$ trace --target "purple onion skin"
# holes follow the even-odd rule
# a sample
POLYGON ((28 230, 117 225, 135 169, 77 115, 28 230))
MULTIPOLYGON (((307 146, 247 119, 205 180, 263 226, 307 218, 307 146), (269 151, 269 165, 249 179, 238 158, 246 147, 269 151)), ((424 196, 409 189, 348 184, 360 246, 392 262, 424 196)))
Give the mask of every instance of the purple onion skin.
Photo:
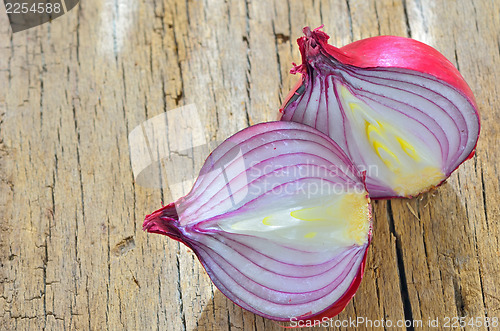
MULTIPOLYGON (((443 164, 443 178, 424 189, 413 194, 400 194, 389 189, 384 192, 375 192, 372 188, 369 180, 367 180, 368 190, 372 199, 387 199, 397 197, 405 197, 410 198, 432 189, 440 185, 465 161, 473 157, 480 132, 480 121, 478 109, 473 93, 457 69, 443 55, 433 48, 425 44, 409 38, 393 36, 381 36, 363 39, 340 48, 328 44, 329 36, 318 28, 311 31, 307 26, 304 30, 305 35, 297 40, 302 56, 302 64, 295 66, 290 72, 294 74, 298 73, 302 74, 302 78, 289 93, 280 109, 280 119, 307 124, 298 119, 291 119, 296 106, 297 100, 313 83, 313 76, 322 76, 323 72, 319 63, 325 59, 341 70, 351 71, 357 73, 387 70, 398 70, 409 73, 413 72, 440 82, 462 95, 468 103, 468 117, 474 116, 473 120, 468 119, 472 128, 468 133, 471 137, 466 146, 463 141, 460 148, 466 150, 452 166, 448 168, 443 164)), ((331 134, 317 125, 311 125, 327 134, 331 134)))

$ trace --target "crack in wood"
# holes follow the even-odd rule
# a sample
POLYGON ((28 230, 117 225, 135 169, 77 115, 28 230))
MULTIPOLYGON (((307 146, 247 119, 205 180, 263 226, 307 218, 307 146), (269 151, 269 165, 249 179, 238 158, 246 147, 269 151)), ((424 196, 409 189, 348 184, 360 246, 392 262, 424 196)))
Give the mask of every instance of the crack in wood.
MULTIPOLYGON (((396 250, 398 273, 400 282, 400 286, 401 296, 405 318, 405 320, 409 321, 413 321, 412 303, 411 304, 406 275, 403 254, 403 250, 401 244, 401 239, 395 229, 394 218, 392 211, 391 201, 387 201, 387 212, 389 223, 389 227, 390 231, 395 238, 396 250)), ((408 327, 407 330, 413 330, 413 327, 408 327)))

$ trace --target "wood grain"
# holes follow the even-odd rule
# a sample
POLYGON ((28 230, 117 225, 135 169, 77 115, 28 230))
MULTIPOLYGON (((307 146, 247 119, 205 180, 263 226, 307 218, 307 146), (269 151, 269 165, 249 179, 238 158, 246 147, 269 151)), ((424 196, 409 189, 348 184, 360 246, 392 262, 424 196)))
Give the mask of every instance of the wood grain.
MULTIPOLYGON (((141 229, 143 217, 174 197, 164 176, 158 179, 160 188, 145 187, 134 181, 128 137, 129 133, 148 119, 183 105, 194 104, 203 123, 206 142, 213 144, 252 124, 275 119, 278 107, 298 77, 289 74, 291 63, 301 61, 295 40, 301 36, 301 27, 324 25, 332 43, 339 46, 366 37, 388 34, 412 37, 436 47, 458 67, 475 94, 482 118, 481 135, 475 157, 460 167, 441 188, 411 200, 374 201, 374 241, 369 253, 364 280, 354 299, 335 320, 343 321, 360 317, 372 320, 422 320, 425 327, 430 319, 450 317, 500 317, 499 135, 500 99, 500 1, 369 0, 321 1, 179 1, 87 0, 53 22, 12 35, 3 6, 0 12, 0 330, 281 330, 277 324, 247 312, 232 304, 214 287, 192 252, 177 243, 159 235, 147 235, 141 229)), ((183 164, 168 181, 192 180, 210 149, 206 146, 177 156, 183 164)), ((489 328, 466 326, 465 330, 485 330, 489 328)), ((359 329, 376 329, 362 324, 359 329)))

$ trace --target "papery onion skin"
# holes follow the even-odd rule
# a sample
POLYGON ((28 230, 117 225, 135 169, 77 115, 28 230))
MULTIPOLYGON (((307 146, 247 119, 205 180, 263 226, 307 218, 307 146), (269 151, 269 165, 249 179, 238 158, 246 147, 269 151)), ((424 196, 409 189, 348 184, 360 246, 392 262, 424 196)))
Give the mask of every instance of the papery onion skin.
MULTIPOLYGON (((385 69, 390 70, 401 70, 407 73, 412 71, 419 75, 427 75, 445 85, 447 84, 466 99, 474 113, 476 124, 469 119, 468 125, 473 127, 469 135, 476 140, 467 145, 468 154, 461 156, 459 162, 454 164, 452 168, 443 171, 443 177, 422 190, 409 194, 402 192, 395 192, 390 189, 376 191, 371 188, 370 178, 366 181, 372 199, 383 199, 395 197, 411 197, 442 184, 461 163, 473 157, 480 130, 480 121, 476 103, 473 93, 457 69, 443 55, 433 48, 425 44, 409 38, 390 36, 373 37, 357 41, 340 48, 335 47, 327 43, 329 36, 321 30, 322 26, 312 31, 308 27, 304 28, 304 36, 298 39, 303 62, 292 69, 290 73, 301 73, 302 77, 285 99, 280 111, 280 119, 304 123, 300 119, 292 118, 295 106, 291 101, 302 95, 314 83, 312 79, 313 73, 320 70, 315 67, 321 57, 330 59, 336 66, 359 72, 385 69)), ((325 130, 317 126, 311 125, 328 134, 325 130)), ((355 164, 359 164, 359 160, 354 157, 355 164)), ((353 158, 347 150, 345 151, 353 158)))
POLYGON ((318 28, 313 31, 306 27, 304 29, 307 36, 299 38, 298 42, 302 56, 305 58, 305 54, 307 46, 306 39, 313 37, 318 41, 327 53, 343 63, 361 68, 403 68, 429 74, 448 83, 464 93, 477 110, 475 98, 470 88, 460 73, 450 61, 434 48, 428 45, 414 39, 397 36, 377 36, 359 40, 339 48, 333 46, 327 43, 329 36, 318 28))
POLYGON ((214 283, 222 293, 239 306, 269 319, 285 322, 294 317, 298 320, 316 320, 326 317, 331 318, 343 310, 358 288, 363 275, 367 252, 371 239, 371 207, 363 182, 363 178, 341 149, 327 136, 312 128, 301 124, 289 122, 272 122, 259 124, 241 131, 228 139, 215 150, 206 161, 192 190, 189 194, 147 216, 143 226, 146 231, 165 235, 185 244, 193 250, 214 283), (332 194, 321 192, 317 193, 287 190, 280 196, 273 195, 271 191, 259 191, 253 190, 271 184, 283 183, 290 188, 304 180, 318 183, 331 180, 344 190, 332 194), (262 230, 268 217, 248 229, 245 222, 269 214, 273 223, 272 215, 284 215, 289 212, 300 220, 293 224, 272 224, 269 231, 262 230), (251 191, 245 196, 238 196, 237 184, 240 176, 233 165, 243 159, 249 167, 244 171, 251 191), (279 284, 258 285, 263 276, 258 273, 247 273, 253 269, 273 274, 279 284), (345 211, 347 214, 318 215, 316 211, 324 208, 322 201, 339 207, 327 208, 331 211, 345 211), (326 232, 307 237, 307 231, 324 228, 333 230, 332 234, 326 232), (273 295, 264 301, 266 307, 260 307, 254 303, 262 302, 258 295, 273 295), (221 189, 232 185, 234 189, 221 199, 221 189), (295 282, 308 290, 301 291, 287 284, 287 279, 291 284, 295 282), (256 299, 243 295, 254 286, 256 299), (228 153, 236 148, 239 152, 232 158, 227 159, 228 153), (333 234, 345 228, 346 238, 333 234), (282 313, 276 310, 281 307, 283 311, 297 312, 306 308, 298 314, 282 313), (236 203, 224 205, 229 196, 236 203), (249 270, 231 271, 232 266, 249 270), (236 256, 235 260, 225 260, 224 256, 236 256), (236 283, 236 279, 245 280, 247 284, 236 283), (325 165, 330 165, 329 172, 323 172, 325 165), (333 236, 331 241, 324 241, 325 236, 333 236), (230 263, 220 271, 221 263, 230 263), (284 172, 282 167, 286 162, 288 171, 284 172), (359 204, 344 205, 356 200, 359 204), (324 216, 329 221, 325 223, 320 219, 324 216), (274 248, 267 252, 265 245, 274 248), (221 168, 226 171, 224 180, 221 168), (251 192, 262 192, 258 196, 251 192), (314 312, 307 309, 314 308, 314 312))

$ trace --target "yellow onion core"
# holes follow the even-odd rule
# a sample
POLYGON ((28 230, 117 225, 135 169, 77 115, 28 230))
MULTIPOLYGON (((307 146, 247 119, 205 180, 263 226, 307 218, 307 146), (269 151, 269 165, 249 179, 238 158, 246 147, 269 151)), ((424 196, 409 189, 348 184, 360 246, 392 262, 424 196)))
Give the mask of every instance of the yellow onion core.
POLYGON ((353 131, 364 133, 354 137, 360 151, 363 151, 364 162, 376 166, 377 177, 390 184, 391 188, 398 194, 404 196, 416 195, 433 187, 446 178, 440 167, 441 160, 439 156, 432 153, 426 145, 414 135, 407 131, 400 129, 396 123, 391 122, 389 114, 385 114, 382 105, 379 110, 374 110, 362 100, 353 95, 345 86, 340 85, 340 91, 346 116, 350 119, 353 131))
POLYGON ((323 196, 300 202, 292 208, 277 208, 263 212, 257 211, 251 214, 230 217, 219 223, 219 227, 228 232, 257 236, 263 238, 268 238, 279 242, 329 247, 343 247, 366 244, 368 239, 370 214, 369 205, 369 200, 367 192, 348 192, 343 194, 323 196))

